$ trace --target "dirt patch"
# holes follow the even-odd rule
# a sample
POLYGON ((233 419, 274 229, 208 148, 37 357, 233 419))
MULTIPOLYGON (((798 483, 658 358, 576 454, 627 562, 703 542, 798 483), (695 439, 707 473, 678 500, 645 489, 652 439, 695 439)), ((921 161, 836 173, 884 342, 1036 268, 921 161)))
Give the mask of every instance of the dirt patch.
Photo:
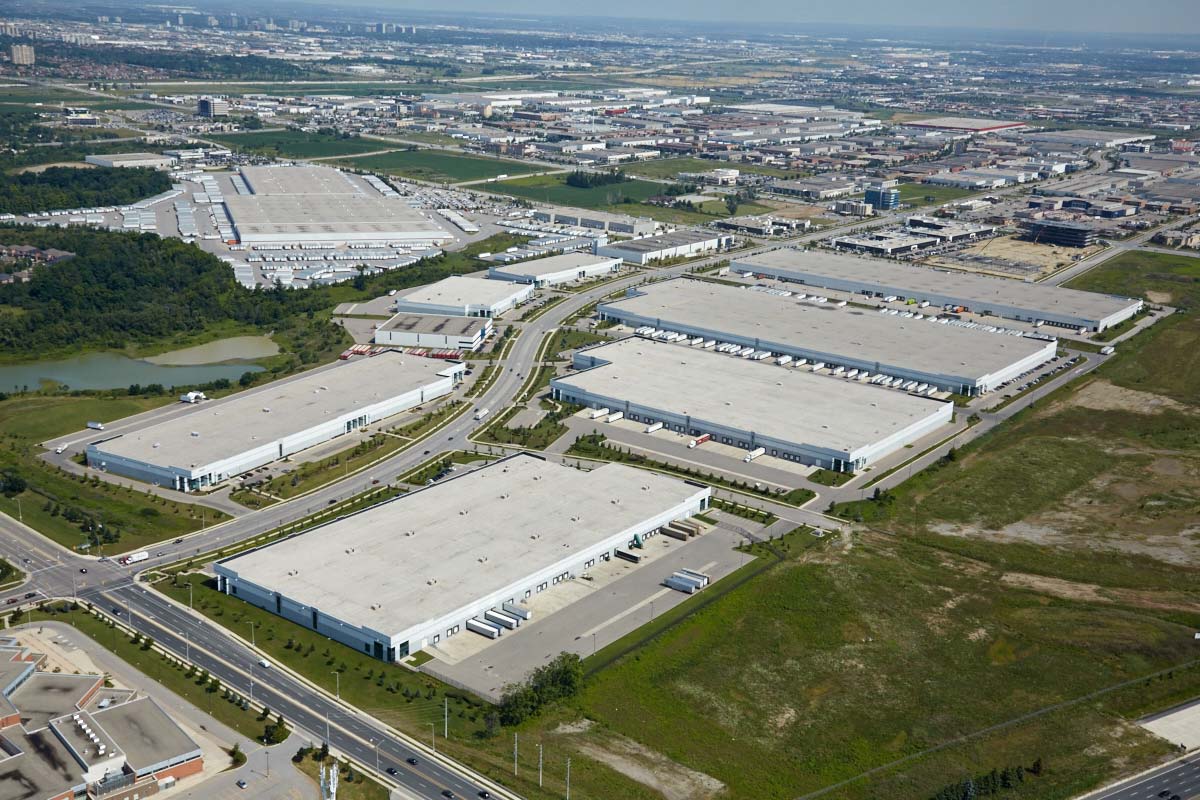
POLYGON ((17 174, 32 173, 41 173, 48 169, 55 167, 67 167, 85 169, 93 169, 95 165, 85 162, 56 162, 52 163, 42 164, 25 167, 15 171, 17 174))
POLYGON ((1073 394, 1065 404, 1103 411, 1126 411, 1145 414, 1154 414, 1169 410, 1191 414, 1195 413, 1193 409, 1183 404, 1163 396, 1116 386, 1106 380, 1100 379, 1089 383, 1073 394))
POLYGON ((725 785, 720 781, 704 773, 693 770, 675 762, 625 737, 616 736, 601 744, 588 741, 578 743, 577 747, 584 754, 604 764, 626 776, 662 794, 666 800, 703 800, 714 796, 725 789, 725 785))
POLYGON ((1007 573, 1000 579, 1007 584, 1064 599, 1085 602, 1128 605, 1146 608, 1194 613, 1200 611, 1200 603, 1169 593, 1113 588, 1024 573, 1007 573))
POLYGON ((772 717, 772 725, 777 732, 784 730, 794 722, 797 717, 796 709, 785 706, 772 717))
POLYGON ((1145 291, 1146 299, 1152 303, 1161 304, 1170 304, 1173 300, 1173 295, 1168 292, 1149 290, 1145 291))
POLYGON ((560 723, 553 731, 554 734, 574 734, 588 732, 593 726, 595 721, 584 718, 577 721, 560 723))

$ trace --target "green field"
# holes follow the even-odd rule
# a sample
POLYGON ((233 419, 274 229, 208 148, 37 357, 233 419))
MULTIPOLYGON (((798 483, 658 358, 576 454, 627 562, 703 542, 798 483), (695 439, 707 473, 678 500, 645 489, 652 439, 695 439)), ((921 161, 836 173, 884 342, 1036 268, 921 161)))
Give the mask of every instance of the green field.
POLYGON ((686 158, 665 159, 639 162, 628 165, 622 168, 630 174, 653 178, 675 180, 679 172, 705 172, 720 168, 738 169, 742 172, 784 178, 795 178, 799 172, 761 165, 708 159, 686 158))
MULTIPOLYGON (((665 188, 664 184, 635 179, 616 184, 586 188, 573 187, 566 184, 564 175, 543 175, 494 183, 488 186, 489 190, 547 203, 636 216, 646 216, 662 222, 681 224, 698 224, 729 216, 727 208, 720 199, 703 204, 698 210, 666 208, 644 203, 647 198, 662 194, 665 188)), ((739 207, 738 214, 764 213, 771 210, 769 206, 748 201, 739 207)))
POLYGON ((523 174, 534 171, 536 167, 518 162, 462 155, 447 151, 425 149, 421 150, 399 150, 388 153, 344 160, 345 165, 360 169, 398 175, 403 177, 439 183, 450 183, 494 178, 499 175, 523 174))
POLYGON ((1072 288, 1145 298, 1153 302, 1174 305, 1182 310, 1170 318, 1154 325, 1149 331, 1117 345, 1120 356, 1105 365, 1104 372, 1114 383, 1128 388, 1156 393, 1184 403, 1195 404, 1200 396, 1200 319, 1195 315, 1200 306, 1200 258, 1184 255, 1139 251, 1130 251, 1117 256, 1088 271, 1066 285, 1072 288))
POLYGON ((41 441, 84 428, 89 419, 111 420, 170 403, 171 397, 107 397, 34 395, 11 398, 0 402, 0 470, 13 471, 29 485, 22 492, 0 494, 0 511, 16 518, 65 547, 74 548, 87 543, 86 520, 93 520, 119 536, 115 542, 104 546, 108 553, 134 550, 200 529, 204 525, 225 520, 225 514, 180 501, 162 499, 94 479, 87 480, 55 469, 39 458, 41 441))
POLYGON ((1200 309, 1200 258, 1194 255, 1132 250, 1125 252, 1105 261, 1066 284, 1069 288, 1144 298, 1153 302, 1189 309, 1200 309))
POLYGON ((977 191, 946 186, 929 185, 914 183, 902 183, 895 187, 899 190, 901 202, 916 205, 941 204, 948 203, 975 194, 980 194, 977 191))
POLYGON ((281 130, 222 135, 207 137, 230 148, 276 157, 305 159, 344 155, 382 150, 387 148, 386 144, 354 137, 347 138, 323 133, 311 133, 294 130, 281 130))

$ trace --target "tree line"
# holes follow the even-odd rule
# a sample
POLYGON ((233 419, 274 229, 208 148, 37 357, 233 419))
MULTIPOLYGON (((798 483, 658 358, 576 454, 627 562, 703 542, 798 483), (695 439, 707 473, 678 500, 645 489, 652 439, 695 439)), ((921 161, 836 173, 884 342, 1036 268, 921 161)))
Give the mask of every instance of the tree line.
POLYGON ((144 234, 104 231, 87 228, 43 228, 17 226, 0 228, 0 244, 22 244, 73 251, 75 258, 34 269, 30 282, 0 285, 0 353, 30 358, 45 354, 84 349, 118 349, 201 332, 213 324, 230 321, 285 333, 344 300, 358 299, 392 289, 400 289, 479 269, 479 261, 457 255, 431 257, 401 269, 364 277, 361 290, 346 285, 293 290, 279 287, 247 289, 236 282, 231 269, 217 257, 176 239, 144 234))
POLYGON ((569 186, 580 188, 592 188, 617 184, 627 182, 631 179, 622 171, 618 170, 595 172, 576 170, 566 176, 565 183, 569 186))
POLYGON ((16 174, 0 174, 0 213, 21 214, 46 210, 129 204, 165 191, 171 187, 171 181, 166 173, 151 168, 122 168, 100 167, 93 168, 51 167, 39 172, 27 172, 16 174))

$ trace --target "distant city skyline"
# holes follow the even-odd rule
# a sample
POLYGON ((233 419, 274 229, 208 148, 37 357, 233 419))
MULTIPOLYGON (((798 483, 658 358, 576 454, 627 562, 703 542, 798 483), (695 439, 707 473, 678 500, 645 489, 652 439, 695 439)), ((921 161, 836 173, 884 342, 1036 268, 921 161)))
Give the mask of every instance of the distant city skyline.
POLYGON ((791 25, 820 24, 962 28, 1044 31, 1049 34, 1092 33, 1141 34, 1200 34, 1200 14, 1196 13, 1195 0, 1144 0, 1136 4, 1107 0, 1059 0, 1049 3, 1044 0, 1008 0, 1002 4, 965 3, 960 0, 861 0, 849 7, 809 0, 743 0, 735 5, 723 0, 659 0, 650 4, 636 0, 611 0, 599 7, 580 3, 552 3, 545 0, 510 0, 501 7, 488 0, 445 0, 432 8, 427 0, 358 0, 362 5, 394 10, 435 10, 442 13, 458 11, 494 14, 500 16, 531 14, 627 17, 643 19, 667 19, 675 17, 693 21, 758 23, 777 22, 791 25))

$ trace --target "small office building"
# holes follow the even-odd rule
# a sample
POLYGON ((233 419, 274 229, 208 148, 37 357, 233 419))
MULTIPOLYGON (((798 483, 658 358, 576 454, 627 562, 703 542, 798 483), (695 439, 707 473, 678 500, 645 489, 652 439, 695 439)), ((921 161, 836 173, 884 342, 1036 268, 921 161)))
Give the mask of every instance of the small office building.
POLYGON ((439 349, 454 349, 477 352, 492 334, 493 326, 491 318, 416 314, 406 312, 397 314, 376 329, 374 339, 375 344, 399 347, 421 347, 439 349))
POLYGON ((622 262, 620 257, 602 256, 578 252, 540 258, 489 268, 489 278, 533 285, 539 289, 577 280, 593 279, 618 272, 622 262))
POLYGON ((526 302, 533 296, 534 285, 462 276, 451 276, 435 283, 404 291, 396 297, 396 311, 423 314, 480 317, 498 317, 509 310, 526 302))

